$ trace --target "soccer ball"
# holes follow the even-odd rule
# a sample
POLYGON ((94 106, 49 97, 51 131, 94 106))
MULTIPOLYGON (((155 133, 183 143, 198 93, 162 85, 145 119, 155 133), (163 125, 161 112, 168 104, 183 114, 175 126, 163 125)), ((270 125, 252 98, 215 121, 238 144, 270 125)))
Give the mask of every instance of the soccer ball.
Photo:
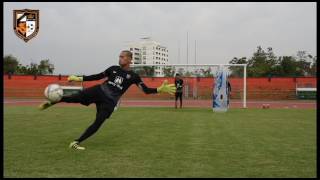
POLYGON ((61 100, 63 96, 63 90, 60 85, 56 84, 51 84, 47 86, 44 92, 45 97, 51 102, 57 102, 61 100))

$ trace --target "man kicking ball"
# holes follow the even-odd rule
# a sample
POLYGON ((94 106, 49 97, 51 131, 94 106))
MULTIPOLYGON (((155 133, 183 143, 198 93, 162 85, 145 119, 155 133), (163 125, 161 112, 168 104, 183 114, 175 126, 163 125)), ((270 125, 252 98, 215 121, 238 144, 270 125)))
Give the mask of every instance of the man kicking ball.
MULTIPOLYGON (((174 94, 176 90, 175 84, 167 84, 167 81, 165 80, 162 85, 157 88, 150 88, 145 85, 139 76, 139 75, 130 70, 130 65, 132 61, 132 52, 125 50, 120 53, 119 60, 119 66, 112 66, 105 70, 105 71, 98 74, 87 76, 76 76, 72 75, 68 77, 68 81, 89 81, 98 80, 107 77, 107 79, 104 83, 93 86, 94 87, 87 88, 80 92, 69 96, 65 96, 58 102, 75 103, 80 103, 87 106, 91 104, 91 103, 95 103, 97 112, 95 121, 91 124, 79 138, 70 143, 69 147, 78 150, 85 150, 85 148, 79 144, 91 136, 96 132, 106 119, 108 119, 112 113, 119 99, 126 91, 132 84, 135 84, 147 94, 158 93, 165 93, 174 94)), ((46 101, 39 106, 39 110, 43 110, 55 104, 49 101, 46 101)))

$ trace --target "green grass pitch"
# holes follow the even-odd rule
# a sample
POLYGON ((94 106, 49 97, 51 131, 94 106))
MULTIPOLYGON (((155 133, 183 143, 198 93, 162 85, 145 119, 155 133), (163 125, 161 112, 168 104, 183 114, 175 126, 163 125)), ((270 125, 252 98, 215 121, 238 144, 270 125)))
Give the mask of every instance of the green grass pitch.
POLYGON ((80 152, 68 149, 69 143, 83 132, 93 120, 95 115, 94 107, 75 106, 69 107, 57 106, 42 112, 33 107, 21 106, 5 106, 4 111, 4 177, 11 177, 316 177, 316 110, 284 109, 232 109, 226 113, 213 113, 211 109, 186 108, 176 110, 172 108, 121 108, 117 111, 107 120, 96 134, 82 144, 88 149, 80 152))

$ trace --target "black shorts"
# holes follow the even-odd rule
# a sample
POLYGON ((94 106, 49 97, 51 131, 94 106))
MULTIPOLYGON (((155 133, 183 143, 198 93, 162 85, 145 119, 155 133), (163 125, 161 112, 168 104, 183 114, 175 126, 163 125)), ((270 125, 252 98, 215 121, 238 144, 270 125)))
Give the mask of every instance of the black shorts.
POLYGON ((111 99, 106 96, 102 90, 100 85, 96 85, 91 87, 90 87, 83 90, 84 91, 79 92, 80 100, 81 98, 80 103, 87 106, 91 104, 92 103, 100 104, 104 104, 104 106, 110 106, 110 108, 113 112, 113 110, 116 105, 111 99))
POLYGON ((178 98, 182 99, 182 94, 184 93, 180 92, 176 92, 175 95, 175 97, 176 101, 178 98))

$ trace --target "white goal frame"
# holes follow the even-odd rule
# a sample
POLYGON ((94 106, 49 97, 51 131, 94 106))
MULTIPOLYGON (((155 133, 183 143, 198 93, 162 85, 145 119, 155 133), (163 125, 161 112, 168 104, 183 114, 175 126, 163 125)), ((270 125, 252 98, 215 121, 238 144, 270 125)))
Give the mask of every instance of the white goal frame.
POLYGON ((184 66, 189 67, 189 66, 193 67, 198 66, 210 66, 208 67, 215 66, 237 66, 242 67, 244 68, 243 81, 243 108, 247 108, 247 99, 246 101, 247 93, 247 64, 132 64, 129 66, 133 67, 137 67, 152 66, 184 66))

